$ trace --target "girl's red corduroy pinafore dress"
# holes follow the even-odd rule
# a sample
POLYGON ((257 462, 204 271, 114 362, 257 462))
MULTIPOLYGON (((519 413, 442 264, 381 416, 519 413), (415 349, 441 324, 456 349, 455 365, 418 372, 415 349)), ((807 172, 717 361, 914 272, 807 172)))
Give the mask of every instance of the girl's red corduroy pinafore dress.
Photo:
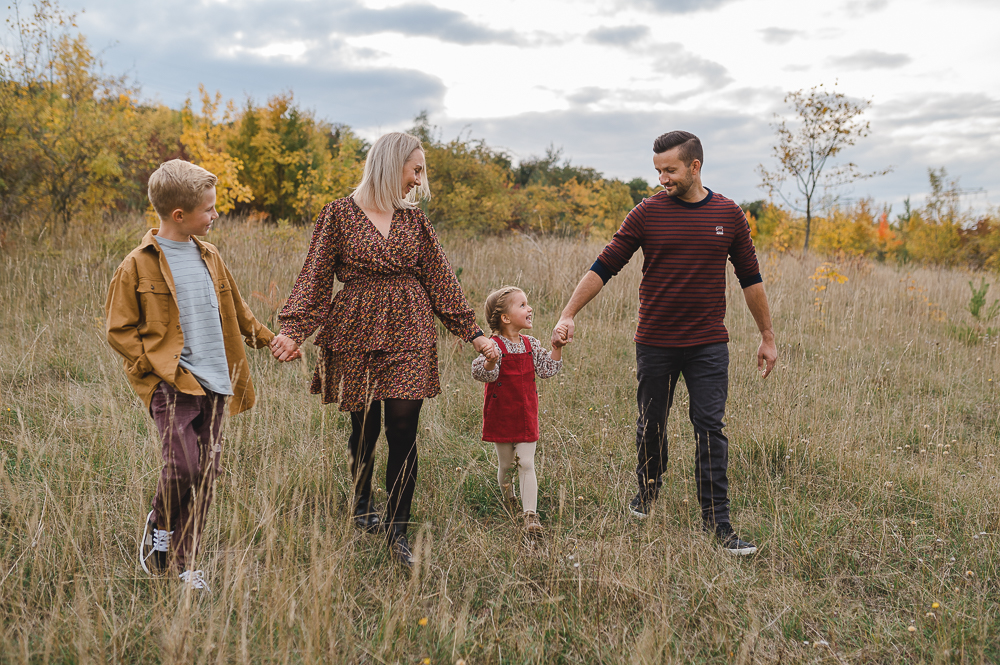
POLYGON ((501 336, 492 336, 493 340, 499 345, 502 355, 498 379, 485 385, 482 441, 497 443, 529 443, 539 440, 538 395, 535 383, 535 371, 531 343, 522 334, 521 339, 525 347, 525 353, 510 354, 501 336))

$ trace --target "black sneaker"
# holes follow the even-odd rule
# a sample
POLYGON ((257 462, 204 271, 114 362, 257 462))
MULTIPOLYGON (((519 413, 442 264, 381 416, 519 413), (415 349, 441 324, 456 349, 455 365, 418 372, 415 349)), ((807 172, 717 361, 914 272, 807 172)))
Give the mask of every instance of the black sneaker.
POLYGON ((747 556, 755 554, 758 549, 756 545, 740 538, 734 531, 730 523, 720 523, 715 526, 714 532, 716 537, 725 551, 735 556, 747 556))
POLYGON ((139 550, 139 561, 142 568, 147 574, 156 575, 163 575, 167 569, 167 555, 171 538, 173 532, 159 529, 152 520, 153 510, 148 515, 139 550))
POLYGON ((650 514, 654 500, 651 496, 640 491, 633 497, 628 506, 630 512, 635 518, 644 519, 650 514))

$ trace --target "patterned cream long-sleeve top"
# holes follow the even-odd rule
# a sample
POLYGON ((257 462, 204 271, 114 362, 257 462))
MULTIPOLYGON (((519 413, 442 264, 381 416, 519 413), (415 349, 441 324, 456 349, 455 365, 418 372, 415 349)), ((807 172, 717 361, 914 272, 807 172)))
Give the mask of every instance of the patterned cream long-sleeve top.
MULTIPOLYGON (((552 359, 550 352, 544 348, 536 338, 525 335, 531 345, 533 362, 536 375, 540 378, 549 378, 558 373, 562 366, 562 361, 552 359)), ((492 383, 498 379, 502 360, 502 353, 501 358, 492 372, 485 369, 486 360, 484 356, 480 355, 475 358, 472 363, 472 375, 474 379, 483 382, 492 383)), ((508 353, 513 354, 525 353, 525 346, 522 341, 514 342, 505 338, 504 340, 508 353)), ((500 348, 496 341, 492 340, 495 347, 499 350, 500 348)))

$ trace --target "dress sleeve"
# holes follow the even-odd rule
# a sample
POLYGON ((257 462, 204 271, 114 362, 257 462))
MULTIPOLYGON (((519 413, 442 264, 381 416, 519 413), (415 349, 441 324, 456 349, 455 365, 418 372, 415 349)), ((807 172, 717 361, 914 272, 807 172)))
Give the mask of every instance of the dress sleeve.
POLYGON ((481 331, 476 322, 476 316, 464 293, 432 226, 421 210, 414 210, 413 214, 421 229, 421 245, 418 266, 418 279, 428 295, 433 311, 451 333, 469 343, 481 331))
POLYGON ((552 359, 550 352, 544 348, 536 338, 528 336, 528 339, 531 344, 533 361, 536 374, 539 378, 549 378, 558 373, 562 366, 562 361, 552 359))
MULTIPOLYGON (((496 366, 493 370, 485 370, 486 358, 482 355, 478 355, 472 362, 472 375, 474 379, 482 382, 489 383, 495 382, 499 378, 500 366, 502 359, 502 354, 496 366)), ((494 341, 494 346, 499 349, 494 341)))
POLYGON ((287 301, 278 316, 281 332, 299 344, 309 337, 323 322, 329 310, 337 266, 340 260, 338 248, 338 237, 339 231, 333 202, 324 207, 316 221, 311 241, 303 266, 287 301))

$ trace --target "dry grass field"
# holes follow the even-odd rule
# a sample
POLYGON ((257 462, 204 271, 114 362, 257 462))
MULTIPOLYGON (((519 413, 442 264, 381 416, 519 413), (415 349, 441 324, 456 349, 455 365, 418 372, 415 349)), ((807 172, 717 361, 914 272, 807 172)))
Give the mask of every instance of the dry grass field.
MULTIPOLYGON (((394 568, 378 538, 357 533, 348 522, 347 418, 307 393, 316 350, 310 346, 305 361, 280 366, 266 351, 249 352, 260 401, 254 409, 227 422, 224 461, 201 560, 213 593, 193 596, 174 583, 149 579, 136 564, 136 544, 159 470, 159 446, 151 420, 129 388, 120 360, 104 341, 103 301, 112 271, 145 230, 137 219, 59 242, 12 233, 0 259, 0 663, 513 663, 1000 662, 1000 518, 998 466, 1000 447, 1000 366, 996 339, 960 341, 949 327, 968 322, 969 274, 853 262, 833 266, 847 281, 813 279, 820 257, 761 256, 779 344, 779 365, 767 381, 755 373, 756 330, 734 279, 730 279, 731 386, 727 418, 734 525, 761 546, 757 556, 736 561, 701 534, 693 476, 693 448, 684 390, 679 390, 669 425, 672 455, 663 493, 650 520, 627 519, 624 504, 634 491, 634 329, 640 261, 635 260, 578 319, 578 339, 566 350, 564 373, 541 384, 542 438, 539 446, 540 512, 549 534, 541 546, 527 547, 500 505, 491 446, 478 440, 482 387, 470 378, 471 347, 442 336, 439 345, 444 393, 424 406, 418 443, 421 457, 412 536, 420 561, 411 577, 394 568)), ((507 282, 524 286, 536 311, 536 335, 545 341, 564 301, 601 246, 592 242, 509 237, 482 241, 447 239, 446 247, 476 310, 490 289, 507 282)), ((212 234, 259 319, 272 322, 300 267, 310 231, 223 221, 212 234)))

